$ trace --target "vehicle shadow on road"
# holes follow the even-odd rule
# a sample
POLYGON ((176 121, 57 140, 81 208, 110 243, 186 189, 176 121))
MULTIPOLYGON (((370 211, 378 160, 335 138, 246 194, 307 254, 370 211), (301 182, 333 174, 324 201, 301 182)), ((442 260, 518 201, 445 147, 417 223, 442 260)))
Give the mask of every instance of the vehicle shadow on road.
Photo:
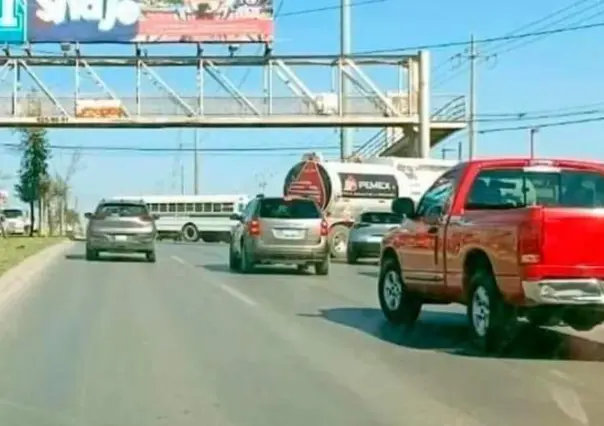
MULTIPOLYGON (((274 266, 257 266, 248 274, 255 275, 297 275, 299 276, 312 275, 312 269, 302 272, 298 271, 295 267, 287 266, 274 266)), ((220 264, 201 264, 196 266, 213 272, 230 273, 230 274, 237 273, 230 270, 228 265, 220 264)))
MULTIPOLYGON (((340 325, 357 329, 374 337, 392 344, 419 350, 433 350, 453 355, 472 357, 487 357, 471 343, 471 335, 466 316, 460 313, 423 311, 417 323, 412 327, 395 327, 387 322, 378 308, 334 308, 321 310, 316 314, 299 314, 299 316, 321 318, 340 325)), ((556 330, 535 328, 522 322, 517 334, 505 352, 488 356, 490 357, 535 360, 566 360, 589 361, 604 361, 604 344, 575 336, 569 336, 556 330)))
MULTIPOLYGON (((132 256, 126 256, 104 255, 106 256, 101 255, 93 262, 115 262, 138 263, 146 263, 146 259, 144 257, 132 256)), ((70 260, 87 261, 85 255, 81 254, 68 254, 64 256, 66 260, 70 260)))

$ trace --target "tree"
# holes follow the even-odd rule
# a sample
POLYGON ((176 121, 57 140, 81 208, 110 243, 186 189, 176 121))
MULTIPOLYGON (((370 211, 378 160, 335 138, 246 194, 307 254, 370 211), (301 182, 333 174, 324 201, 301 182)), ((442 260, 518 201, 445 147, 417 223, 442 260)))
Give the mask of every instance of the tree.
POLYGON ((18 177, 19 177, 15 190, 21 201, 29 204, 30 214, 30 236, 33 236, 35 225, 35 212, 34 207, 37 202, 39 213, 38 220, 39 224, 38 227, 41 231, 42 215, 41 217, 42 205, 42 197, 49 179, 48 166, 48 162, 51 154, 46 130, 42 128, 23 128, 18 130, 22 153, 21 163, 18 177))

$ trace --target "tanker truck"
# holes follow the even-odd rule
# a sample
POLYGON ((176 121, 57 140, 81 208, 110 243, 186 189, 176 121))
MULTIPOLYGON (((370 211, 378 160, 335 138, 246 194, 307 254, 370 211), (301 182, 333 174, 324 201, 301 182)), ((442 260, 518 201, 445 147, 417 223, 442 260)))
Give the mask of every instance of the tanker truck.
POLYGON ((350 162, 324 161, 319 154, 305 154, 301 161, 294 165, 286 175, 284 186, 284 195, 293 195, 313 198, 323 210, 330 227, 329 235, 332 257, 341 259, 346 257, 349 230, 356 218, 364 211, 390 211, 392 200, 399 197, 411 197, 417 202, 425 190, 443 173, 457 163, 445 160, 390 158, 369 159, 363 162, 350 162), (429 170, 422 173, 421 169, 425 164, 429 165, 429 170))

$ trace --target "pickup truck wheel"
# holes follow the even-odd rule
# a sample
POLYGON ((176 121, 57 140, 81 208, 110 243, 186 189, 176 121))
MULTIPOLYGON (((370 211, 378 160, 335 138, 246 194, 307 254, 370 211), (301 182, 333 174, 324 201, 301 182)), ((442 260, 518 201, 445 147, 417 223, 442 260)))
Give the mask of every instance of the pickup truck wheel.
POLYGON ((409 292, 403 281, 398 263, 395 259, 387 259, 384 262, 380 272, 378 284, 378 295, 381 308, 384 315, 389 322, 395 325, 404 325, 409 326, 414 324, 419 316, 422 305, 422 301, 420 297, 409 292))
POLYGON ((479 271, 472 276, 467 312, 468 317, 476 343, 484 352, 497 353, 505 349, 514 336, 517 317, 513 308, 506 303, 499 292, 494 278, 491 273, 484 271, 479 271))
POLYGON ((570 327, 577 331, 589 331, 603 322, 604 318, 602 314, 589 313, 577 312, 571 312, 565 316, 564 321, 570 327))

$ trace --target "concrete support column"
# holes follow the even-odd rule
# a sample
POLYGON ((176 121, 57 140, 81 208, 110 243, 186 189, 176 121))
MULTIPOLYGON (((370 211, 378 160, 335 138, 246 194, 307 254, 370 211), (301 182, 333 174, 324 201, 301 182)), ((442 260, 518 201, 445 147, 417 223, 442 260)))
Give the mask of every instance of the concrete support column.
POLYGON ((430 158, 430 123, 431 117, 430 94, 430 57, 428 51, 423 50, 419 52, 419 105, 420 109, 419 114, 419 152, 421 158, 430 158))

